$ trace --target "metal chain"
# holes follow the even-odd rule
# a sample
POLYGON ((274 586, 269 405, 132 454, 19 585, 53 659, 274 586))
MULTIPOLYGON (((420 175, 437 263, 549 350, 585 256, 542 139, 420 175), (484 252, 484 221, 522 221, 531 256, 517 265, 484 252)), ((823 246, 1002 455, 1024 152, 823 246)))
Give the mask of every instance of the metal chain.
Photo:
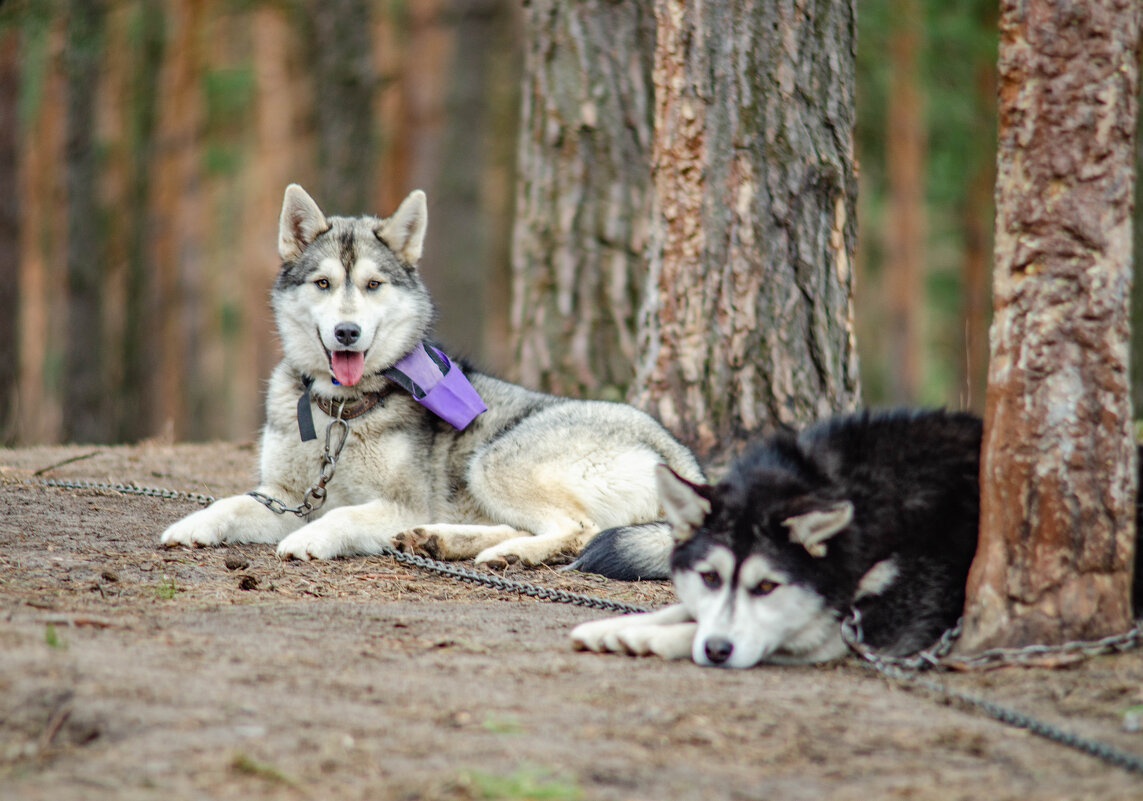
MULTIPOLYGON (((925 678, 919 671, 935 668, 945 669, 962 664, 1019 664, 1029 656, 1077 652, 1088 657, 1135 648, 1143 642, 1143 619, 1129 632, 1092 642, 1072 642, 1057 646, 1030 646, 1018 649, 994 649, 966 658, 949 659, 948 655, 961 631, 962 619, 953 627, 945 631, 934 645, 909 657, 895 657, 877 653, 864 643, 860 611, 854 608, 841 626, 842 637, 849 648, 863 660, 860 664, 890 679, 918 686, 979 710, 996 720, 1074 749, 1131 772, 1143 774, 1143 759, 1104 743, 1079 736, 1035 718, 925 678)), ((649 610, 624 603, 511 580, 385 547, 380 553, 399 562, 444 576, 549 601, 623 613, 641 613, 649 610)), ((73 489, 93 489, 179 500, 191 500, 204 505, 213 502, 214 498, 203 494, 119 484, 48 479, 41 482, 45 486, 73 489)), ((347 427, 335 449, 330 449, 332 422, 327 430, 327 439, 319 481, 321 490, 331 477, 347 434, 347 427), (326 474, 326 456, 329 460, 329 470, 326 474)), ((316 498, 324 503, 324 492, 316 498)), ((284 511, 293 511, 279 502, 284 511)))
POLYGON ((1035 644, 1018 648, 997 648, 970 655, 953 657, 949 655, 962 630, 963 618, 959 619, 953 627, 945 631, 933 646, 906 657, 896 657, 876 652, 864 643, 860 611, 854 607, 842 624, 842 637, 849 649, 876 667, 891 666, 904 670, 918 671, 930 669, 951 670, 966 670, 1031 664, 1049 657, 1073 656, 1087 658, 1113 653, 1122 653, 1143 645, 1143 619, 1139 620, 1131 630, 1093 641, 1075 641, 1054 645, 1035 644))
POLYGON ((649 609, 620 602, 502 578, 493 574, 474 571, 457 565, 399 551, 390 547, 383 547, 380 553, 402 563, 444 576, 509 592, 514 592, 543 600, 623 613, 647 613, 649 609))
POLYGON ((349 425, 342 417, 346 401, 342 399, 335 415, 328 425, 325 434, 325 442, 317 481, 303 495, 301 503, 295 507, 289 507, 282 501, 264 493, 253 490, 246 493, 278 515, 291 513, 300 518, 305 517, 323 506, 327 497, 326 487, 336 471, 337 461, 348 438, 349 425), (335 444, 331 447, 334 428, 339 428, 341 433, 335 444))
POLYGON ((890 679, 918 686, 979 710, 998 721, 1082 752, 1131 772, 1143 774, 1143 758, 1102 742, 1077 735, 1039 719, 949 687, 921 675, 921 671, 933 668, 944 670, 965 666, 977 667, 1025 664, 1034 657, 1078 653, 1088 658, 1112 652, 1122 652, 1138 646, 1143 632, 1143 619, 1128 632, 1091 642, 1071 642, 1054 646, 1036 645, 1011 649, 992 649, 970 657, 948 658, 949 653, 961 633, 963 618, 943 634, 933 646, 908 657, 896 657, 877 653, 864 643, 860 611, 855 607, 841 625, 842 637, 848 647, 863 660, 860 664, 890 679))
MULTIPOLYGON (((453 564, 399 551, 385 546, 379 553, 401 563, 443 576, 547 601, 627 614, 649 612, 646 608, 598 597, 575 593, 525 582, 504 579, 491 573, 482 573, 453 564)), ((86 481, 72 481, 48 479, 40 482, 44 486, 66 489, 90 489, 121 492, 122 494, 143 495, 172 500, 191 500, 207 506, 216 499, 208 495, 173 490, 86 481)), ((282 506, 284 511, 294 511, 272 498, 268 499, 282 506)), ((335 464, 340 446, 332 455, 335 464)))
POLYGON ((112 483, 81 480, 69 480, 45 479, 40 483, 43 486, 74 490, 81 490, 114 491, 122 494, 154 497, 169 500, 186 500, 195 502, 205 506, 214 502, 215 497, 204 494, 149 487, 143 487, 133 484, 112 483))

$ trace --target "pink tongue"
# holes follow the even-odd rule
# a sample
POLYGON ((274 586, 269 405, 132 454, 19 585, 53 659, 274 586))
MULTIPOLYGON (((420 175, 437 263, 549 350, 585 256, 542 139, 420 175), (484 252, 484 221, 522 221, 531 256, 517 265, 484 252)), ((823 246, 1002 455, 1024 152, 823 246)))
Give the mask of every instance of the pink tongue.
POLYGON ((331 355, 331 365, 334 376, 341 385, 350 386, 354 385, 361 379, 364 369, 364 354, 356 351, 334 351, 331 355))

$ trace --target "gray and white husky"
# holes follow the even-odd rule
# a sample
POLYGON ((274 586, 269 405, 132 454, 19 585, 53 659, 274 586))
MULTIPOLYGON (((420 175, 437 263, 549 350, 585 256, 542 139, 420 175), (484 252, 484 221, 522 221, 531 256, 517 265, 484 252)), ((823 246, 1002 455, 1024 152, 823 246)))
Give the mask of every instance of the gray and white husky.
MULTIPOLYGON (((669 564, 680 603, 658 611, 581 624, 571 634, 576 648, 690 659, 701 665, 746 668, 761 663, 808 663, 832 660, 847 653, 840 626, 852 608, 861 611, 865 644, 890 655, 907 655, 933 644, 961 615, 968 571, 976 549, 978 522, 978 473, 982 422, 968 413, 930 412, 864 413, 826 421, 797 434, 779 433, 754 448, 716 486, 695 483, 663 467, 657 473, 674 543, 669 564)), ((595 540, 577 564, 605 565, 612 575, 635 573, 662 560, 663 543, 642 528, 628 525, 595 540)))
POLYGON ((414 190, 390 218, 326 216, 299 185, 286 188, 277 245, 283 262, 271 295, 284 358, 270 377, 261 445, 260 484, 254 493, 226 498, 171 525, 161 536, 163 545, 212 546, 227 543, 270 543, 283 558, 322 559, 376 552, 397 542, 447 560, 474 557, 483 564, 542 563, 580 550, 599 530, 663 517, 654 470, 662 462, 688 480, 702 481, 702 473, 692 454, 651 417, 626 405, 561 398, 534 392, 453 363, 431 341, 435 309, 417 271, 428 221, 425 194, 414 190), (417 355, 437 377, 464 374, 487 411, 458 421, 432 411, 416 381, 396 371, 417 355), (344 446, 334 464, 323 463, 323 445, 332 432, 335 445, 344 435, 344 446), (304 499, 316 509, 302 516, 272 510, 301 505, 304 499))

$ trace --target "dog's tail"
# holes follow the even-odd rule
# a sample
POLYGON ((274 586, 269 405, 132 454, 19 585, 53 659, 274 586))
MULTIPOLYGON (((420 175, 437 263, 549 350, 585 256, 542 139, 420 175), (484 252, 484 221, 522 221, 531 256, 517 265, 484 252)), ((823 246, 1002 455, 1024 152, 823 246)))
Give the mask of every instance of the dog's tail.
POLYGON ((665 522, 648 523, 616 527, 601 532, 590 540, 576 560, 564 569, 599 574, 612 579, 628 581, 670 578, 670 556, 674 545, 669 525, 665 522))

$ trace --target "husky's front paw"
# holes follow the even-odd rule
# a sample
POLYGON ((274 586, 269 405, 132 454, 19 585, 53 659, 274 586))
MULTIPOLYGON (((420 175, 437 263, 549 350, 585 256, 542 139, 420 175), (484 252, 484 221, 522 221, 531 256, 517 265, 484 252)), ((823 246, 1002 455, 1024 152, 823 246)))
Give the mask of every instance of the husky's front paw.
POLYGON ((329 560, 352 553, 351 549, 347 551, 335 531, 326 530, 317 523, 312 523, 287 537, 278 545, 277 554, 282 559, 308 560, 312 559, 329 560))
POLYGON ((161 544, 167 547, 185 546, 190 547, 206 547, 219 545, 223 540, 226 527, 225 522, 216 515, 207 515, 212 510, 209 508, 195 513, 169 526, 160 537, 161 544))
POLYGON ((681 605, 674 605, 650 613, 626 615, 580 624, 571 633, 573 645, 577 650, 587 650, 605 653, 622 653, 641 656, 653 654, 666 659, 690 659, 692 644, 697 625, 681 605))
POLYGON ((168 547, 182 546, 193 547, 215 546, 227 543, 277 543, 295 523, 290 519, 275 514, 249 495, 242 495, 221 499, 204 509, 200 510, 173 524, 160 537, 161 544, 168 547))

